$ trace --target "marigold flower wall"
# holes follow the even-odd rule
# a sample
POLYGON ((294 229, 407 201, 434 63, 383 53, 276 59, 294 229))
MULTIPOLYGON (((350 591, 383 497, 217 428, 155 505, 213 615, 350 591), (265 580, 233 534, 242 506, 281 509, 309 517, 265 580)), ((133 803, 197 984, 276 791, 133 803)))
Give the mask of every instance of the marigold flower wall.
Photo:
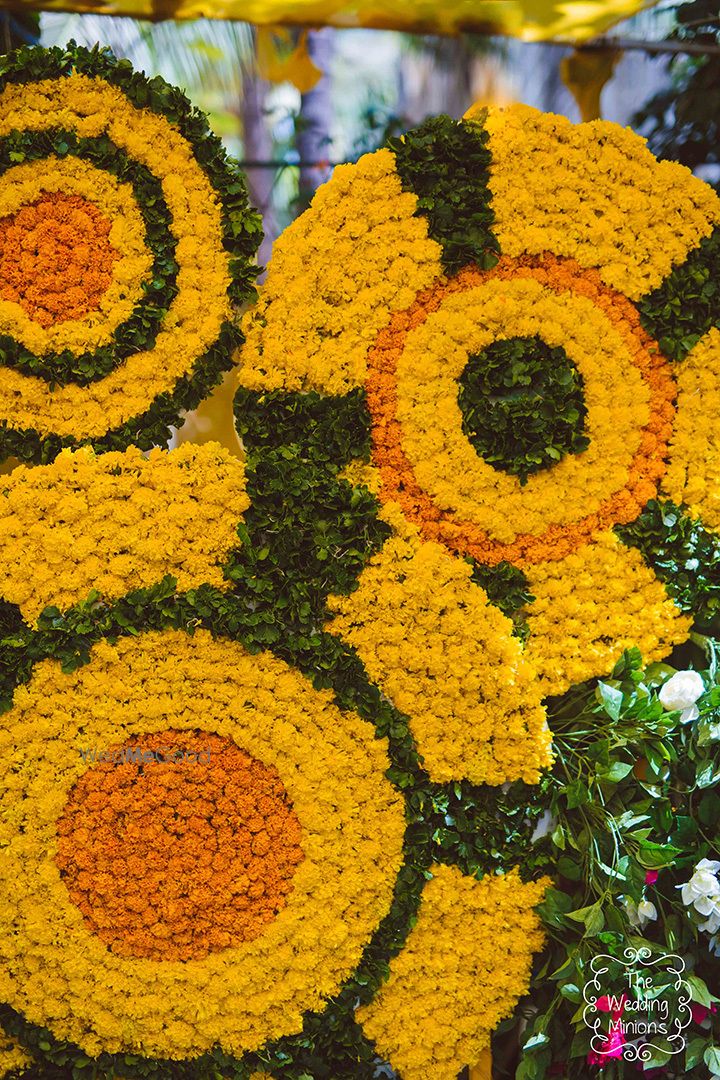
MULTIPOLYGON (((329 483, 355 514, 355 544, 366 546, 362 569, 350 589, 330 586, 320 617, 327 633, 358 657, 371 680, 405 717, 431 783, 458 787, 476 808, 458 819, 451 808, 445 849, 497 853, 497 839, 477 812, 479 792, 504 784, 506 803, 545 811, 541 829, 524 833, 518 867, 530 879, 545 871, 555 880, 539 910, 548 936, 523 1007, 496 1031, 495 1074, 524 1077, 636 1074, 636 1064, 597 1054, 582 1016, 582 991, 593 955, 608 949, 620 957, 629 942, 656 955, 680 949, 689 968, 697 1010, 685 1053, 660 1040, 646 1061, 669 1076, 704 1075, 715 1064, 717 961, 712 919, 702 924, 675 891, 704 858, 715 864, 718 761, 716 650, 718 585, 716 528, 718 361, 720 349, 717 243, 720 202, 713 191, 680 165, 656 161, 635 134, 601 122, 581 126, 520 106, 478 111, 459 122, 437 117, 354 165, 341 166, 276 244, 259 302, 244 315, 235 415, 249 458, 323 489, 314 506, 322 518, 329 483), (692 716, 660 696, 677 666, 703 672, 692 716)), ((367 1027, 390 1057, 417 1033, 396 1001, 396 1020, 367 1027)), ((519 837, 513 825, 499 847, 505 854, 519 837)), ((421 1075, 443 1075, 439 1053, 421 1075)), ((391 988, 412 946, 391 967, 391 988)))
POLYGON ((279 242, 257 301, 252 261, 261 233, 240 173, 181 93, 98 50, 25 50, 2 61, 0 272, 2 453, 23 459, 3 483, 1 512, 1 890, 0 1071, 12 1076, 368 1078, 391 1067, 402 1080, 452 1080, 494 1041, 496 1069, 526 1077, 594 1072, 574 997, 593 948, 620 950, 641 931, 652 948, 680 947, 691 961, 702 1018, 677 1074, 706 1075, 716 981, 713 904, 719 690, 715 689, 716 539, 717 196, 681 167, 656 162, 632 133, 514 109, 453 121, 441 117, 336 174, 279 242), (242 458, 213 443, 164 448, 172 426, 234 365, 242 458), (667 659, 702 672, 674 681, 667 659))
MULTIPOLYGON (((546 885, 519 880, 510 851, 493 859, 508 875, 477 880, 474 856, 441 850, 448 801, 473 808, 462 787, 450 793, 424 775, 406 721, 371 684, 356 657, 323 630, 318 613, 329 590, 349 592, 366 553, 354 536, 357 513, 373 516, 374 502, 312 482, 325 514, 310 516, 302 461, 295 482, 268 461, 244 461, 213 444, 164 449, 169 428, 230 366, 241 335, 236 312, 252 295, 252 258, 260 233, 239 173, 179 93, 101 52, 26 50, 6 60, 0 106, 6 157, 1 263, 6 405, 1 449, 26 459, 4 481, 2 515, 3 826, 0 853, 4 922, 1 984, 2 1068, 40 1075, 168 1076, 373 1075, 382 1044, 411 1077, 441 1061, 448 1076, 477 1054, 527 985, 532 954, 542 941, 536 906, 546 885), (446 1018, 427 1045, 431 1063, 387 1024, 397 1008, 420 1024, 439 1004, 435 987, 454 958, 442 938, 468 940, 458 984, 444 992, 450 1006, 460 994, 474 1019, 456 1032, 446 1018), (497 928, 496 945, 510 959, 502 982, 473 978, 486 955, 473 941, 495 923, 498 906, 513 914, 497 928), (417 986, 391 976, 387 963, 407 944, 417 986), (527 929, 521 949, 511 939, 517 920, 527 929)), ((477 794, 493 828, 504 800, 477 794)))

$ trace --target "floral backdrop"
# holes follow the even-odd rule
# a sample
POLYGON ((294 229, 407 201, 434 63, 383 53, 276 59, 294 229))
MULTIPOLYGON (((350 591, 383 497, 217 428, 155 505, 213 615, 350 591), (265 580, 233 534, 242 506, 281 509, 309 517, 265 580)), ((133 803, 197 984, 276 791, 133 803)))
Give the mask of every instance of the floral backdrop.
POLYGON ((252 260, 262 234, 239 171, 182 93, 99 50, 68 49, 24 49, 2 61, 0 96, 3 216, 0 220, 0 448, 20 461, 5 478, 0 503, 1 826, 0 1065, 8 1076, 135 1077, 452 1080, 493 1046, 496 1076, 719 1076, 717 997, 720 933, 717 658, 720 324, 717 194, 680 165, 657 161, 633 132, 601 121, 580 125, 524 107, 472 110, 461 122, 440 116, 336 172, 277 243, 261 289, 252 260), (629 953, 647 965, 675 955, 683 962, 683 997, 664 968, 652 1000, 676 1001, 666 1029, 647 1040, 624 1024, 645 1002, 637 987, 593 996, 594 1026, 585 1012, 600 953, 622 965, 629 953), (166 449, 171 428, 231 370, 240 455, 212 442, 166 449))

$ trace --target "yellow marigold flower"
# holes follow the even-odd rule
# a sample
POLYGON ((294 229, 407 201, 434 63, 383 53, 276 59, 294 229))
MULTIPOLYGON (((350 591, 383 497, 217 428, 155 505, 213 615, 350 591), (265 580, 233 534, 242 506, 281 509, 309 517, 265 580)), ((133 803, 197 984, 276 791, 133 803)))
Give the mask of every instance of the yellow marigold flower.
POLYGON ((48 605, 64 610, 81 601, 94 589, 105 600, 115 600, 139 588, 147 588, 172 574, 182 591, 204 583, 227 588, 221 567, 231 549, 240 545, 236 529, 249 505, 242 461, 213 442, 198 446, 188 443, 168 453, 155 448, 147 458, 136 448, 96 456, 91 450, 63 451, 51 465, 34 467, 18 466, 6 480, 0 496, 0 595, 19 606, 27 620, 35 620, 48 605))
MULTIPOLYGON (((710 527, 718 525, 717 440, 711 435, 720 351, 715 300, 693 314, 690 284, 686 312, 681 299, 695 274, 716 283, 720 202, 713 190, 679 165, 655 160, 640 137, 607 122, 580 125, 521 106, 479 111, 472 121, 437 119, 337 173, 282 239, 268 272, 259 307, 247 315, 237 412, 268 391, 278 402, 314 392, 357 402, 356 420, 370 431, 373 486, 396 538, 366 566, 356 595, 332 599, 330 628, 352 643, 385 692, 411 718, 420 750, 430 763, 438 748, 419 734, 436 703, 435 727, 478 733, 474 752, 464 743, 467 775, 487 750, 482 694, 469 682, 459 705, 447 610, 430 599, 418 603, 414 574, 406 577, 399 519, 417 529, 418 543, 437 544, 476 568, 456 597, 459 640, 484 649, 478 614, 494 575, 514 572, 526 595, 519 617, 528 631, 524 659, 536 673, 544 694, 560 694, 575 682, 608 673, 625 647, 640 645, 647 659, 659 659, 687 637, 691 619, 639 552, 645 517, 667 495, 710 527), (323 241, 327 228, 364 241, 341 259, 348 289, 338 294, 333 281, 339 261, 323 241), (402 614, 405 672, 397 673, 391 607, 402 614), (444 646, 446 664, 424 661, 429 621, 444 646), (436 162, 461 162, 452 181, 436 162), (383 183, 368 207, 368 179, 383 183), (475 607, 460 598, 475 589, 475 607)), ((536 707, 514 678, 512 663, 506 677, 520 709, 536 707)), ((547 760, 541 739, 529 741, 537 766, 547 760)), ((498 648, 509 628, 496 625, 498 648)))
POLYGON ((390 978, 371 1005, 359 1010, 358 1018, 378 1049, 399 1069, 405 1080, 454 1080, 466 1062, 475 1062, 489 1043, 492 1031, 509 1013, 528 982, 533 953, 542 945, 543 935, 533 907, 541 901, 548 881, 523 884, 516 872, 497 877, 487 876, 480 881, 463 876, 456 868, 440 866, 425 889, 420 916, 402 952, 391 963, 390 978), (462 1009, 463 1023, 459 1023, 458 1010, 462 1009))
POLYGON ((61 446, 89 441, 115 449, 135 442, 146 448, 168 439, 168 424, 181 424, 180 411, 192 407, 231 365, 231 350, 238 342, 232 307, 253 295, 251 260, 261 235, 257 218, 248 208, 243 181, 204 122, 180 95, 136 75, 130 80, 111 54, 74 48, 70 65, 53 52, 19 53, 0 81, 0 140, 10 141, 21 162, 5 171, 0 181, 4 217, 0 218, 0 331, 4 341, 0 381, 0 455, 47 461, 61 446), (46 205, 71 200, 75 213, 47 216, 46 205), (96 261, 83 265, 90 244, 96 261), (63 287, 58 289, 53 274, 62 274, 63 287), (98 248, 97 233, 101 226, 105 240, 98 248))

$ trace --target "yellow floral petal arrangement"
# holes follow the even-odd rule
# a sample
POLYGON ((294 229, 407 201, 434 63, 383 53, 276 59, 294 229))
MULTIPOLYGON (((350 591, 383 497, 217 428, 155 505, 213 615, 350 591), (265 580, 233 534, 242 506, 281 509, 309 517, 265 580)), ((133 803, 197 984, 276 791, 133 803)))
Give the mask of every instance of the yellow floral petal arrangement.
MULTIPOLYGON (((0 489, 0 1074, 167 1080, 372 1080, 450 1080, 480 1058, 544 964, 537 955, 576 912, 559 907, 557 883, 571 869, 538 849, 535 837, 551 792, 569 694, 599 695, 620 730, 626 679, 640 685, 638 647, 649 662, 665 657, 710 611, 714 585, 701 561, 694 583, 667 568, 711 546, 719 514, 713 417, 718 393, 718 196, 681 167, 655 161, 638 138, 609 124, 576 125, 523 108, 436 119, 336 173, 278 242, 257 305, 239 313, 253 295, 260 221, 248 206, 243 177, 181 93, 102 50, 25 49, 0 61, 0 370, 0 451, 22 459, 0 489), (237 362, 236 417, 243 457, 212 443, 167 450, 168 430, 237 362)), ((659 750, 625 763, 612 782, 653 769, 659 750)), ((647 691, 656 729, 663 706, 647 691)), ((552 843, 574 846, 558 824, 552 843)))
POLYGON ((157 79, 150 81, 104 51, 70 47, 5 58, 0 76, 0 188, 3 208, 0 229, 0 456, 47 462, 60 448, 89 443, 104 449, 123 449, 132 442, 144 449, 167 441, 170 426, 181 423, 181 411, 196 406, 230 366, 229 351, 239 343, 233 308, 254 296, 254 257, 261 235, 260 217, 248 207, 246 190, 216 137, 182 93, 157 79))
MULTIPOLYGON (((525 932, 504 938, 515 872, 510 857, 488 877, 496 840, 491 828, 469 856, 493 815, 522 807, 553 807, 546 838, 521 844, 515 818, 499 845, 509 857, 514 841, 525 890, 535 889, 541 868, 561 877, 539 909, 551 935, 526 1017, 536 1017, 522 1076, 565 1075, 551 1055, 548 1028, 561 1045, 574 1024, 574 1078, 588 1066, 576 991, 600 931, 632 933, 632 925, 603 907, 645 902, 645 869, 669 864, 691 835, 677 838, 668 812, 674 783, 688 784, 677 733, 655 694, 673 668, 657 663, 717 626, 718 416, 720 405, 720 198, 682 166, 656 160, 637 135, 606 122, 582 124, 517 106, 475 110, 460 122, 437 116, 353 164, 338 167, 304 213, 277 240, 259 300, 244 316, 235 412, 250 464, 276 485, 307 493, 300 519, 317 524, 318 577, 326 581, 314 611, 335 648, 345 652, 405 720, 423 773, 441 799, 450 833, 441 837, 445 865, 423 891, 417 923, 376 998, 356 1013, 364 1031, 404 1078, 452 1078, 489 1043, 490 1033, 508 1014, 511 992, 499 973, 520 972, 517 941, 541 945, 521 913, 511 917, 525 932), (491 988, 463 944, 478 933, 497 948, 491 988), (552 987, 567 972, 569 1013, 563 1029, 552 987), (484 933, 466 914, 493 902, 498 921, 484 933), (344 559, 349 572, 341 589, 330 580, 329 559, 344 559), (439 933, 445 943, 433 959, 423 955, 421 942, 439 933)), ((710 750, 699 749, 699 788, 716 776, 710 750)), ((699 846, 709 843, 693 808, 683 818, 699 846)))
POLYGON ((48 607, 67 610, 94 592, 106 600, 116 600, 139 588, 146 588, 172 574, 183 591, 204 583, 227 589, 221 566, 238 543, 237 526, 249 504, 242 461, 214 443, 197 446, 189 443, 169 452, 155 448, 146 457, 135 447, 96 456, 90 448, 62 451, 51 465, 30 467, 19 465, 7 479, 0 497, 0 547, 3 552, 0 591, 5 600, 18 606, 26 621, 33 622, 48 607))
MULTIPOLYGON (((212 443, 166 448, 168 429, 231 365, 242 337, 236 310, 252 295, 258 227, 242 178, 178 90, 139 75, 104 51, 26 49, 4 60, 0 78, 0 183, 7 212, 0 222, 0 441, 3 454, 21 457, 0 491, 0 674, 2 769, 0 847, 0 1026, 4 1075, 34 1070, 71 1075, 88 1066, 97 1077, 306 1077, 317 1059, 327 1075, 370 1076, 385 1055, 408 1078, 453 1074, 484 1051, 491 1031, 526 989, 543 932, 536 910, 549 879, 517 871, 521 841, 539 813, 520 811, 501 786, 505 780, 536 783, 550 755, 542 692, 504 613, 486 604, 464 567, 409 524, 398 528, 399 554, 378 572, 381 585, 400 557, 413 565, 385 596, 387 624, 398 649, 425 609, 432 576, 467 603, 472 634, 450 608, 429 626, 423 664, 433 665, 448 633, 456 633, 462 680, 488 702, 480 732, 477 710, 458 711, 444 730, 437 713, 455 708, 455 693, 443 686, 413 723, 378 688, 403 672, 392 649, 366 673, 341 626, 352 616, 342 607, 369 554, 355 534, 360 519, 374 548, 389 530, 369 493, 308 472, 303 461, 281 449, 241 458, 212 443), (457 997, 471 990, 473 1024, 455 1032, 451 1014, 457 997), (470 843, 459 843, 450 824, 454 810, 469 815, 470 843), (422 1055, 411 1044, 433 1015, 436 1031, 422 1055), (499 839, 508 816, 517 824, 518 840, 504 847, 499 839), (482 848, 492 828, 499 837, 489 861, 482 848), (504 971, 500 982, 489 974, 501 951, 504 971), (398 1039, 396 1016, 414 1019, 398 1039), (416 583, 410 605, 403 584, 416 583)), ((437 244, 426 240, 409 195, 399 228, 408 232, 408 256, 427 251, 432 284, 437 244)), ((378 277, 388 303, 398 284, 378 277)), ((417 693, 413 678, 397 695, 417 693)))
MULTIPOLYGON (((356 594, 332 600, 333 627, 355 645, 369 671, 416 725, 429 700, 422 675, 409 685, 432 623, 452 649, 439 603, 410 616, 399 655, 387 664, 387 593, 396 605, 416 606, 410 560, 457 559, 459 580, 473 580, 480 606, 497 583, 513 575, 519 603, 511 615, 524 626, 525 658, 534 668, 547 696, 608 672, 626 647, 640 646, 646 660, 658 660, 687 638, 691 622, 643 542, 660 499, 673 499, 711 529, 717 522, 716 443, 710 432, 717 394, 718 334, 702 285, 718 267, 720 198, 683 166, 655 160, 641 138, 608 122, 574 125, 563 118, 517 106, 481 111, 460 122, 437 117, 382 149, 340 169, 278 241, 259 303, 246 314, 237 410, 245 440, 264 439, 262 412, 272 398, 274 421, 285 406, 288 443, 306 439, 308 457, 316 454, 312 428, 299 429, 296 398, 315 408, 355 410, 358 482, 373 491, 395 539, 371 559, 356 594), (402 692, 392 670, 406 667, 402 692)), ((457 608, 453 630, 480 644, 482 636, 464 586, 446 584, 441 593, 457 608)), ((478 700, 472 682, 443 707, 437 722, 469 721, 463 695, 478 700)), ((447 653, 430 675, 455 680, 457 667, 447 653)), ((322 447, 316 455, 345 470, 351 461, 322 447)), ((540 739, 536 764, 548 762, 540 739)), ((476 722, 485 743, 481 703, 476 722)), ((466 753, 468 776, 478 770, 466 753)))

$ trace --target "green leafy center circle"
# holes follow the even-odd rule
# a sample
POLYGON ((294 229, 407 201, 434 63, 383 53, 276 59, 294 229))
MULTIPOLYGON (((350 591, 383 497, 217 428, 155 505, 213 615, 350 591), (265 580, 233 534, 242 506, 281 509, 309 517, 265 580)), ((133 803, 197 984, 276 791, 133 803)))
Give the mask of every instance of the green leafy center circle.
POLYGON ((531 474, 554 466, 568 454, 577 454, 587 449, 590 441, 584 431, 587 411, 584 400, 582 377, 562 347, 550 347, 538 336, 498 339, 480 353, 471 356, 459 379, 458 403, 461 410, 463 431, 481 458, 493 467, 519 477, 521 484, 525 483, 531 474))

